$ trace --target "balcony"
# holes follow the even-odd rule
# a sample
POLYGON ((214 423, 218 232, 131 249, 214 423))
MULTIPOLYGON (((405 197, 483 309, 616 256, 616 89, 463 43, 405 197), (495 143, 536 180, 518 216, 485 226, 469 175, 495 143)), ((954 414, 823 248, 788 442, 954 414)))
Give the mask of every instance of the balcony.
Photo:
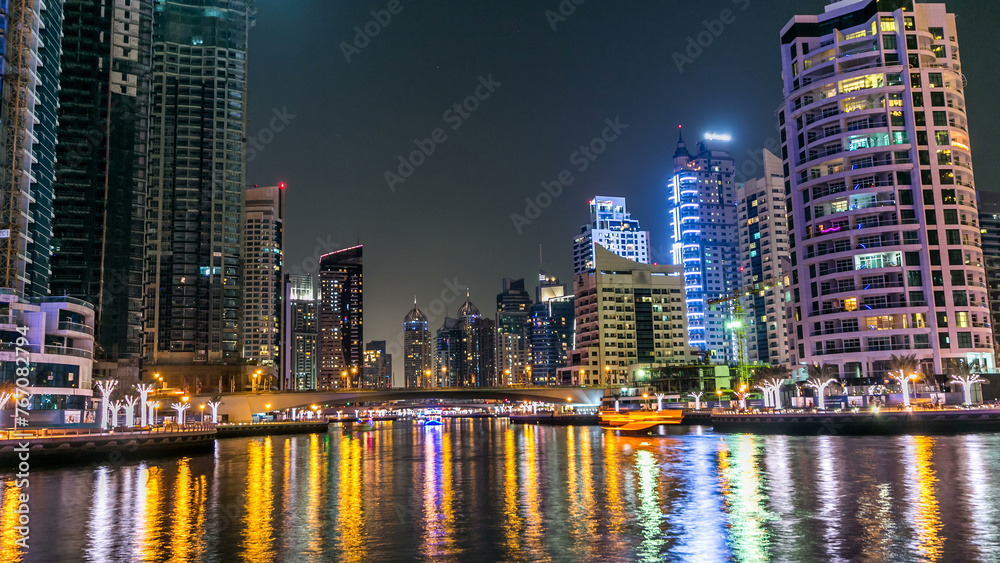
POLYGON ((57 326, 57 330, 64 331, 72 331, 89 335, 89 336, 93 336, 94 332, 93 328, 83 324, 66 321, 60 321, 57 326))

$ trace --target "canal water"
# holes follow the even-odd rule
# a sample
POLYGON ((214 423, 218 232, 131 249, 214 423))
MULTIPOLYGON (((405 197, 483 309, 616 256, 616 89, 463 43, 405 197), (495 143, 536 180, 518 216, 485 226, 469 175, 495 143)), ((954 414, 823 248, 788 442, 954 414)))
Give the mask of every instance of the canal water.
POLYGON ((329 434, 220 440, 213 453, 138 463, 32 470, 30 481, 30 538, 27 552, 14 545, 17 493, 10 475, 4 475, 0 527, 0 561, 76 562, 155 561, 267 562, 392 561, 996 561, 1000 556, 1000 434, 878 437, 817 436, 800 437, 717 434, 704 427, 675 427, 663 436, 626 437, 595 427, 521 426, 502 419, 450 420, 442 427, 425 427, 405 421, 381 424, 373 432, 345 435, 335 428, 329 434))

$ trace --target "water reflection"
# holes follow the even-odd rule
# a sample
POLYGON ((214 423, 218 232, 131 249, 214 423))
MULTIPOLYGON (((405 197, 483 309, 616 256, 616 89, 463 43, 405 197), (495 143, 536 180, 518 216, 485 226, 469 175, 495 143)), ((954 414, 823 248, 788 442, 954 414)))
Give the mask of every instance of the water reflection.
POLYGON ((0 561, 42 561, 342 561, 405 560, 458 562, 487 560, 658 561, 828 561, 991 560, 1000 550, 1000 511, 993 490, 1000 481, 1000 434, 945 437, 850 438, 724 435, 680 429, 673 435, 628 438, 596 427, 558 428, 465 420, 434 429, 400 422, 365 434, 222 440, 213 454, 115 467, 50 469, 33 474, 31 502, 32 542, 27 558, 15 544, 17 489, 6 475, 0 501, 0 561), (84 515, 85 521, 74 534, 66 514, 84 515))

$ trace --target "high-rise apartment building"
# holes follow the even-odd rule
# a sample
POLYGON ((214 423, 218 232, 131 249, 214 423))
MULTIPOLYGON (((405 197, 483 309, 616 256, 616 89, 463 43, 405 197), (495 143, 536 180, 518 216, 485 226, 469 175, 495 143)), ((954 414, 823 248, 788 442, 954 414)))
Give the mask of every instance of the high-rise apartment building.
POLYGON ((532 382, 532 367, 530 361, 530 351, 529 320, 532 303, 531 295, 525 290, 524 278, 515 280, 504 277, 502 293, 497 294, 497 311, 496 315, 498 378, 499 385, 527 384, 532 382))
POLYGON ((249 31, 254 23, 255 10, 249 0, 159 0, 155 6, 153 38, 153 66, 148 175, 145 311, 146 357, 155 365, 238 364, 242 355, 241 336, 242 296, 241 262, 244 190, 246 185, 247 89, 247 52, 249 31))
POLYGON ((642 263, 649 263, 650 250, 649 233, 641 229, 637 220, 632 219, 626 208, 625 198, 617 197, 597 196, 589 201, 590 211, 590 222, 582 227, 579 233, 574 238, 574 276, 594 268, 594 247, 599 245, 622 257, 642 263))
POLYGON ((959 361, 987 370, 994 367, 993 336, 989 327, 988 298, 980 237, 956 19, 942 3, 917 3, 907 0, 865 0, 830 4, 822 15, 796 15, 780 32, 785 102, 779 111, 790 234, 791 262, 790 344, 793 363, 835 365, 842 380, 855 385, 884 382, 892 355, 916 354, 925 377, 937 376, 959 361))
POLYGON ((709 362, 732 363, 737 359, 735 337, 726 327, 732 318, 731 308, 727 306, 710 307, 708 300, 729 296, 740 287, 739 264, 739 233, 737 225, 736 188, 734 181, 734 160, 724 145, 724 140, 707 140, 698 143, 697 154, 691 156, 681 135, 674 156, 674 171, 668 182, 668 226, 672 264, 683 267, 687 306, 687 315, 690 345, 705 353, 709 362))
POLYGON ((620 257, 598 246, 595 250, 595 269, 576 276, 574 285, 576 328, 576 348, 571 353, 570 365, 558 370, 560 380, 579 385, 602 386, 626 386, 632 383, 630 366, 650 367, 691 364, 694 360, 689 347, 685 304, 683 268, 676 266, 643 264, 620 257))
POLYGON ((372 341, 366 344, 364 354, 364 373, 362 383, 363 387, 372 389, 379 388, 392 388, 392 356, 386 352, 386 341, 372 341))
POLYGON ((786 365, 789 360, 783 286, 778 284, 783 278, 783 266, 790 258, 788 239, 788 224, 785 212, 784 179, 781 160, 769 151, 763 150, 763 177, 748 180, 737 186, 736 199, 739 218, 740 266, 741 286, 745 287, 760 283, 775 283, 769 290, 754 293, 743 299, 743 324, 746 337, 747 359, 750 364, 786 365))
POLYGON ((323 389, 334 388, 356 388, 360 386, 363 372, 363 247, 360 245, 323 255, 320 259, 318 325, 319 329, 318 348, 318 386, 323 389))
POLYGON ((5 2, 0 30, 3 34, 4 49, 2 61, 3 98, 0 102, 0 287, 8 288, 25 297, 47 296, 50 292, 50 262, 55 174, 57 118, 60 81, 62 22, 62 2, 5 2))
POLYGON ((566 286, 555 277, 539 271, 539 284, 536 290, 535 302, 532 306, 529 321, 531 384, 538 385, 549 385, 560 384, 557 378, 557 370, 567 365, 569 353, 573 348, 574 334, 574 296, 566 293, 566 286))
POLYGON ((463 333, 459 325, 459 319, 446 317, 441 326, 437 330, 435 336, 435 349, 436 365, 431 374, 431 381, 425 386, 432 387, 458 387, 462 385, 462 374, 465 358, 462 340, 463 333))
POLYGON ((139 0, 110 6, 86 0, 65 0, 64 7, 61 86, 58 93, 59 115, 51 246, 51 293, 83 299, 96 305, 97 360, 100 370, 114 376, 137 378, 143 342, 142 307, 151 77, 153 0, 139 0))
POLYGON ((988 296, 994 347, 995 354, 1000 354, 1000 193, 977 190, 978 210, 985 271, 986 272, 988 296))
POLYGON ((284 281, 283 276, 283 221, 284 215, 285 183, 274 186, 248 188, 245 193, 242 262, 243 298, 243 313, 241 329, 242 354, 247 361, 276 370, 280 366, 281 342, 281 321, 283 310, 284 281))
POLYGON ((317 311, 318 304, 313 279, 310 275, 285 275, 284 316, 283 320, 284 344, 280 357, 284 365, 283 372, 283 388, 293 390, 313 390, 317 388, 317 344, 318 334, 317 311))
POLYGON ((415 299, 413 309, 404 317, 404 371, 404 385, 408 389, 437 386, 437 379, 434 371, 433 351, 427 318, 418 307, 415 299))

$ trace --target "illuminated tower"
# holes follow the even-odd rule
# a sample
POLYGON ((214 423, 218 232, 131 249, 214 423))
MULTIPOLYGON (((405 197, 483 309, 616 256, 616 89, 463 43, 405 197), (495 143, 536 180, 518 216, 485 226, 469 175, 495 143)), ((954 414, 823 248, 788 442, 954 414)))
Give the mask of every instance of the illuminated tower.
POLYGON ((987 370, 995 367, 976 199, 956 18, 940 3, 918 3, 907 0, 863 0, 830 4, 822 15, 796 15, 780 32, 785 101, 778 113, 782 128, 786 205, 790 225, 791 275, 789 314, 792 363, 830 363, 849 386, 882 383, 887 376, 891 355, 915 355, 927 380, 946 372, 950 365, 963 361, 987 370))
POLYGON ((698 144, 697 154, 691 156, 681 135, 674 156, 674 171, 668 182, 668 221, 672 264, 683 267, 690 345, 706 354, 710 362, 735 363, 734 335, 727 333, 726 326, 731 319, 729 308, 724 306, 713 308, 706 303, 710 299, 728 296, 740 287, 739 269, 739 245, 733 158, 727 150, 729 137, 706 135, 706 139, 698 144))
POLYGON ((617 255, 641 263, 648 264, 650 252, 648 231, 641 230, 638 221, 631 218, 631 214, 627 211, 625 198, 617 197, 597 196, 589 201, 590 211, 590 222, 582 227, 579 234, 574 237, 574 275, 579 274, 594 268, 594 246, 600 245, 617 255))

